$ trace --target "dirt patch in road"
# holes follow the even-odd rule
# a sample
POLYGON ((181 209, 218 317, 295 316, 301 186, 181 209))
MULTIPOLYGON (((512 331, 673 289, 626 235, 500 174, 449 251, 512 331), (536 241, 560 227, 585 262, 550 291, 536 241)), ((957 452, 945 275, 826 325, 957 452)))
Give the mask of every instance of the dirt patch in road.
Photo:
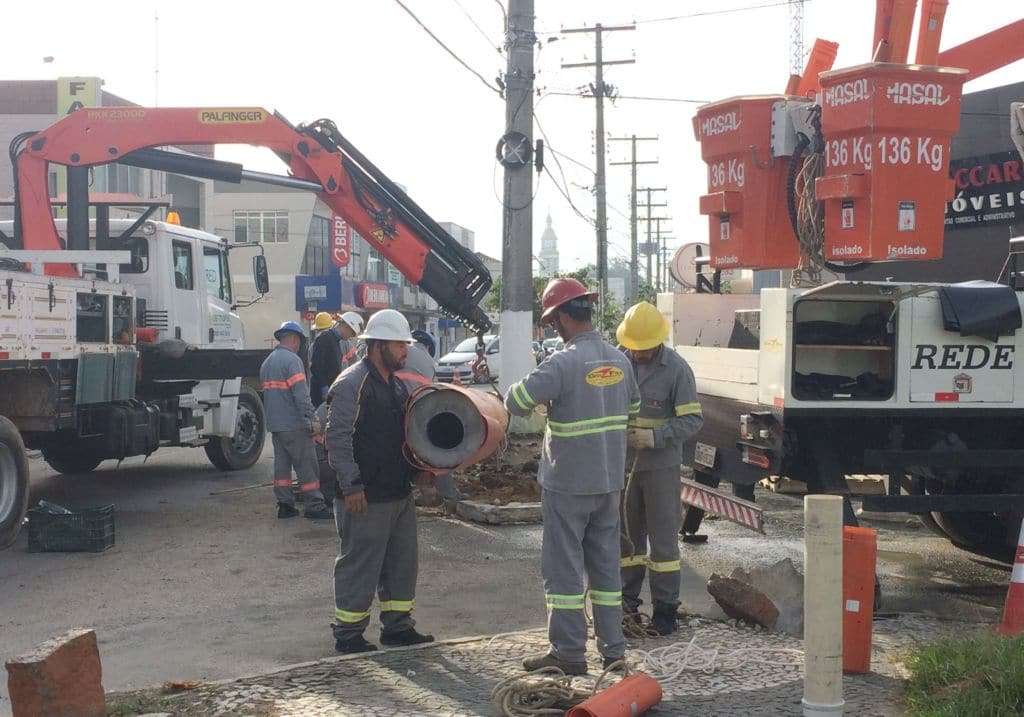
POLYGON ((536 478, 541 447, 539 438, 513 438, 506 447, 487 460, 455 474, 458 489, 468 499, 494 505, 504 505, 514 502, 536 502, 540 500, 540 488, 536 478))

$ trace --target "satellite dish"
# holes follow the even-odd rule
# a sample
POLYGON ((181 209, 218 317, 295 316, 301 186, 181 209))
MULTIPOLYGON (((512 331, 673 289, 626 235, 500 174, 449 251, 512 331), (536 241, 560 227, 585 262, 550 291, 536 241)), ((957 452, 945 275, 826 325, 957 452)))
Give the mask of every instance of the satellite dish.
POLYGON ((697 267, 695 261, 697 257, 709 255, 709 245, 705 243, 693 242, 681 246, 675 253, 669 265, 669 272, 674 280, 685 288, 691 290, 695 290, 697 286, 697 267))

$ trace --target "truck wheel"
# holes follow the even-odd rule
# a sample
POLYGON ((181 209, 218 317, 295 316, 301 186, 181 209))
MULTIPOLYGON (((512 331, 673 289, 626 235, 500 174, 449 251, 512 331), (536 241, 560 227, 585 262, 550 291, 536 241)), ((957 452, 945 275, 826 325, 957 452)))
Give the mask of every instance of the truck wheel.
POLYGON ((42 454, 44 459, 51 468, 61 474, 70 475, 91 473, 104 459, 91 456, 87 453, 81 453, 58 451, 51 449, 43 449, 42 454))
POLYGON ((8 418, 0 417, 0 549, 8 547, 15 540, 28 508, 29 494, 29 473, 28 462, 21 436, 14 424, 8 418))
POLYGON ((240 390, 236 420, 235 436, 231 437, 212 437, 205 447, 206 454, 213 465, 223 471, 235 471, 248 468, 255 464, 261 455, 265 441, 266 433, 265 413, 261 399, 257 392, 244 384, 240 390))

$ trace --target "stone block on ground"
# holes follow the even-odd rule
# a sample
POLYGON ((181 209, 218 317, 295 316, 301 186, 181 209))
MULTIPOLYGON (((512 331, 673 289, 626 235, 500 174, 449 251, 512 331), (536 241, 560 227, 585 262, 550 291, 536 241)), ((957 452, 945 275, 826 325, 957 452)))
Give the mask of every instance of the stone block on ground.
POLYGON ((14 717, 23 717, 42 715, 58 717, 104 717, 106 710, 105 696, 102 685, 102 670, 95 631, 85 629, 75 629, 41 644, 33 651, 6 662, 10 698, 14 717))
POLYGON ((796 637, 802 637, 803 623, 803 577, 789 558, 785 558, 770 566, 758 566, 747 572, 740 568, 734 570, 731 577, 749 585, 767 596, 778 611, 778 618, 774 626, 774 630, 796 637))
POLYGON ((723 610, 729 617, 757 624, 769 629, 774 629, 779 616, 779 611, 767 595, 748 584, 736 579, 712 574, 708 581, 707 590, 723 610))
POLYGON ((541 503, 530 503, 512 502, 505 505, 492 505, 478 501, 462 500, 457 503, 456 510, 458 516, 464 519, 479 523, 497 525, 524 523, 541 523, 541 503))

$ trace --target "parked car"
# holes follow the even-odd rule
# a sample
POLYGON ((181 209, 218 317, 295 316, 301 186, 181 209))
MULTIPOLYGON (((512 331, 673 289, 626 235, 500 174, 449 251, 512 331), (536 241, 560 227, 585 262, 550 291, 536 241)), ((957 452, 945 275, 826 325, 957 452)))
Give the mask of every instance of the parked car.
MULTIPOLYGON (((450 382, 457 376, 462 383, 474 383, 487 379, 483 376, 474 373, 474 365, 477 360, 476 348, 478 339, 474 336, 466 339, 455 346, 453 350, 441 357, 437 363, 436 380, 442 382, 450 382)), ((497 378, 500 363, 499 344, 499 337, 495 335, 485 335, 484 339, 485 349, 485 358, 490 380, 497 378)))
POLYGON ((542 345, 546 355, 549 355, 564 348, 564 341, 559 337, 552 337, 544 340, 542 345))

